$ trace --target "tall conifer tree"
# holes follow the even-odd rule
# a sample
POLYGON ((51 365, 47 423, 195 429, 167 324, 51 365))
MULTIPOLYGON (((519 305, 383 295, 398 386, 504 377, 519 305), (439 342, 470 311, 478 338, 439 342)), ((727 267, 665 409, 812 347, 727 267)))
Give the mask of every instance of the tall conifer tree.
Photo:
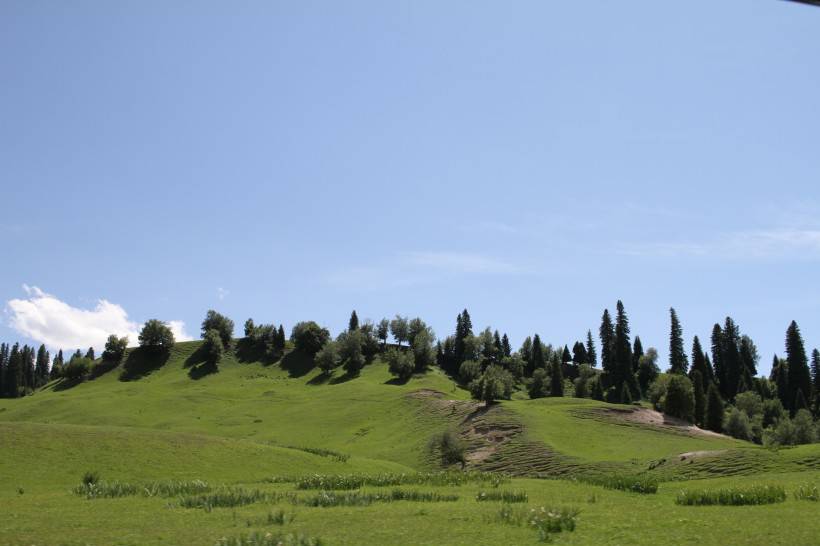
POLYGON ((641 357, 644 356, 644 352, 641 341, 640 337, 636 335, 634 340, 632 352, 632 363, 633 373, 637 373, 639 362, 641 357))
POLYGON ((792 414, 796 413, 798 396, 802 395, 804 401, 808 401, 811 397, 811 378, 807 358, 801 333, 795 321, 792 321, 787 331, 786 342, 786 348, 788 367, 788 398, 789 404, 786 408, 792 410, 792 414))
POLYGON ((602 367, 605 372, 612 374, 614 371, 614 336, 615 338, 614 327, 608 309, 605 309, 599 331, 599 335, 601 342, 601 357, 602 367))
POLYGON ((349 322, 348 331, 352 332, 359 329, 359 320, 357 314, 355 310, 353 310, 350 317, 349 322))
POLYGON ((587 340, 586 345, 587 361, 591 366, 596 367, 597 365, 597 355, 594 342, 593 337, 590 330, 588 330, 587 340))
POLYGON ((682 328, 674 308, 670 308, 670 319, 671 323, 670 336, 670 348, 669 359, 670 367, 669 372, 675 374, 679 374, 683 375, 687 373, 688 369, 688 364, 687 357, 685 352, 682 334, 682 328))

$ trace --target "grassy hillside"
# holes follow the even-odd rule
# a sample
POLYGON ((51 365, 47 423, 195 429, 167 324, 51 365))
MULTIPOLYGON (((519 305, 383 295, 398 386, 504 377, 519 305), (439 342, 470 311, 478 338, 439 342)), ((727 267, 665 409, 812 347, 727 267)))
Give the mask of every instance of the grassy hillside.
POLYGON ((303 533, 334 545, 389 544, 532 544, 539 540, 527 517, 514 526, 500 516, 501 502, 476 502, 478 491, 515 492, 526 501, 511 505, 513 511, 577 509, 576 530, 548 535, 550 540, 568 544, 814 544, 820 530, 816 502, 793 499, 792 494, 800 485, 820 485, 820 445, 806 446, 774 452, 731 439, 620 419, 617 406, 577 399, 514 400, 486 408, 474 402, 437 369, 398 385, 379 361, 365 368, 360 377, 324 379, 292 354, 273 366, 225 358, 216 373, 204 373, 197 361, 198 342, 179 343, 161 367, 147 366, 126 382, 118 368, 74 386, 56 382, 26 399, 0 400, 0 545, 94 545, 213 544, 219 539, 253 531, 303 533), (428 447, 432 436, 447 429, 456 430, 468 445, 469 467, 527 475, 562 476, 570 480, 511 478, 502 483, 472 482, 456 485, 429 483, 362 487, 358 495, 382 495, 370 505, 322 507, 309 506, 320 491, 298 489, 292 477, 313 474, 377 474, 437 470, 440 463, 428 447), (740 487, 776 483, 788 488, 787 501, 767 506, 688 507, 674 504, 678 491, 691 488, 740 487), (222 507, 185 508, 185 493, 152 497, 140 493, 147 481, 205 480, 212 495, 225 493, 234 500, 222 507), (579 481, 625 471, 655 477, 661 481, 657 494, 640 495, 579 481), (89 499, 71 492, 88 469, 98 472, 104 482, 119 481, 135 486, 136 493, 125 497, 89 499), (383 501, 383 495, 426 494, 417 500, 383 501), (281 509, 286 515, 284 525, 268 519, 281 509), (273 476, 289 478, 271 483, 273 476))

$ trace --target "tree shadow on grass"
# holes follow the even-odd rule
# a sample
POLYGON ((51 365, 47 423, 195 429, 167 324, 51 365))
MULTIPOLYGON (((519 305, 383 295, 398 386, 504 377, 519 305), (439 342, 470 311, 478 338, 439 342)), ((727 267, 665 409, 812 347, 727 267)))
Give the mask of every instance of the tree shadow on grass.
POLYGON ((120 361, 112 361, 100 360, 96 365, 92 366, 89 376, 89 380, 93 380, 113 370, 120 365, 120 361))
POLYGON ((293 350, 283 356, 281 360, 281 366, 283 370, 287 371, 291 378, 297 378, 302 377, 315 368, 315 363, 312 355, 310 355, 298 350, 293 350))
POLYGON ((58 392, 68 390, 75 387, 83 382, 85 378, 80 378, 70 379, 62 378, 59 382, 55 384, 52 388, 53 392, 58 392))
POLYGON ((336 377, 332 377, 329 382, 329 384, 334 385, 341 384, 347 382, 360 376, 360 372, 351 373, 346 371, 344 374, 336 377))
POLYGON ((394 377, 384 382, 385 385, 389 385, 400 386, 405 385, 409 382, 411 378, 406 378, 394 377))
POLYGON ((208 375, 215 373, 219 371, 217 362, 213 362, 207 358, 207 350, 203 344, 187 358, 184 363, 184 367, 188 369, 188 377, 194 380, 198 380, 208 375))
POLYGON ((150 374, 165 365, 169 358, 169 351, 145 347, 139 347, 129 352, 125 361, 122 372, 120 376, 120 381, 133 381, 138 380, 150 374))
POLYGON ((332 375, 322 372, 321 372, 306 382, 309 385, 322 385, 328 383, 332 377, 332 375))

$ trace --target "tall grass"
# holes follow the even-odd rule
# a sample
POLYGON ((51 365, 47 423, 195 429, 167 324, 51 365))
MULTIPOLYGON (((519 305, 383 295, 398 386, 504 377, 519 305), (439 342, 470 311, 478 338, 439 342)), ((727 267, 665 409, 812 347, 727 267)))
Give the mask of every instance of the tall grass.
POLYGON ((325 544, 321 539, 308 537, 303 535, 262 533, 254 532, 248 535, 241 535, 237 537, 224 537, 215 542, 215 546, 324 546, 325 544))
POLYGON ((84 496, 88 499, 103 498, 114 498, 130 496, 159 497, 168 497, 204 493, 210 491, 211 487, 205 482, 200 480, 184 481, 179 480, 150 482, 141 484, 115 481, 110 482, 89 480, 88 474, 83 478, 83 482, 73 489, 74 493, 80 496, 84 496))
POLYGON ((264 492, 257 489, 249 490, 241 488, 230 488, 226 487, 206 494, 190 495, 179 497, 179 506, 185 508, 201 508, 209 511, 214 508, 220 508, 242 506, 260 502, 273 503, 283 501, 296 502, 296 496, 292 493, 264 492))
POLYGON ((708 490, 685 490, 678 493, 675 502, 680 505, 693 506, 722 505, 756 505, 771 504, 785 501, 786 493, 784 487, 771 485, 763 485, 744 488, 724 488, 708 490))
POLYGON ((295 479, 296 488, 304 490, 354 490, 365 486, 378 487, 409 485, 458 486, 469 483, 479 483, 497 487, 501 484, 509 482, 509 476, 502 474, 478 472, 436 472, 432 473, 415 473, 409 474, 387 473, 371 475, 365 474, 354 474, 314 475, 295 479))
POLYGON ((483 501, 499 501, 507 503, 523 503, 528 501, 528 496, 526 492, 512 491, 503 491, 496 490, 492 491, 480 491, 476 496, 476 501, 482 502, 483 501))
POLYGON ((653 494, 657 493, 659 483, 656 477, 641 475, 617 474, 588 477, 581 477, 577 480, 596 485, 602 486, 607 489, 621 490, 626 491, 644 494, 653 494))
POLYGON ((820 493, 817 486, 802 485, 794 492, 794 496, 796 500, 805 500, 817 502, 820 501, 820 493))
POLYGON ((300 499, 299 503, 313 507, 356 506, 368 506, 374 503, 400 501, 423 502, 453 502, 459 499, 458 495, 444 495, 434 492, 407 491, 395 489, 388 493, 375 493, 353 492, 339 493, 332 491, 323 491, 313 496, 300 499))
POLYGON ((350 457, 349 455, 328 449, 311 447, 293 446, 283 446, 290 449, 295 449, 323 457, 330 458, 338 462, 342 462, 343 463, 348 461, 350 457))
POLYGON ((551 542, 553 534, 566 531, 570 532, 575 530, 580 511, 575 508, 566 507, 556 508, 548 508, 542 507, 535 509, 516 508, 508 504, 504 504, 495 517, 495 521, 510 525, 531 527, 535 529, 541 542, 551 542))

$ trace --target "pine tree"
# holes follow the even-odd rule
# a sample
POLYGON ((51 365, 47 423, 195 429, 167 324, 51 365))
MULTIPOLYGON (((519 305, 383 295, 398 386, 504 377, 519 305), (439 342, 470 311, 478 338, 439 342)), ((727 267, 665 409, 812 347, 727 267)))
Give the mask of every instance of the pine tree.
POLYGON ((688 370, 688 363, 686 354, 684 348, 682 333, 682 328, 674 308, 670 308, 670 317, 671 323, 670 336, 669 373, 685 375, 688 370))
POLYGON ((64 359, 62 349, 60 349, 54 359, 51 367, 50 378, 54 379, 60 376, 64 365, 64 359))
POLYGON ((505 356, 503 347, 501 339, 498 330, 495 330, 493 336, 493 343, 495 350, 496 358, 498 362, 505 356))
POLYGON ((644 352, 641 341, 639 336, 636 335, 633 345, 632 358, 632 363, 633 373, 637 373, 639 362, 641 357, 644 356, 644 352))
POLYGON ((691 359, 692 365, 689 372, 690 379, 692 380, 696 371, 700 374, 702 383, 707 384, 709 383, 707 373, 705 369, 706 365, 706 358, 703 352, 698 336, 694 336, 691 354, 691 359))
POLYGON ((0 397, 4 397, 6 392, 5 381, 6 372, 7 366, 7 345, 4 343, 0 343, 0 397))
POLYGON ((789 405, 786 406, 794 416, 797 410, 796 404, 798 399, 798 395, 802 395, 804 403, 811 398, 811 377, 803 341, 799 328, 794 320, 792 321, 787 331, 786 342, 786 348, 788 367, 788 399, 789 405))
POLYGON ((709 386, 707 398, 705 424, 706 428, 715 432, 722 432, 724 409, 723 401, 716 385, 713 383, 709 386))
POLYGON ((789 377, 788 363, 785 359, 781 359, 774 355, 770 380, 775 383, 777 390, 777 396, 784 408, 787 408, 789 403, 789 377))
POLYGON ((584 344, 579 341, 574 344, 573 351, 573 355, 572 359, 577 365, 584 364, 588 362, 588 356, 584 344))
POLYGON ((632 360, 629 322, 622 302, 619 300, 617 303, 614 344, 613 381, 617 393, 621 394, 623 385, 627 385, 632 395, 630 399, 636 399, 640 397, 640 391, 635 376, 632 371, 632 360))
POLYGON ((457 320, 455 338, 455 366, 458 367, 465 360, 465 339, 473 335, 471 319, 468 312, 465 308, 462 313, 458 315, 457 320))
POLYGON ((612 374, 615 368, 614 361, 614 338, 615 336, 614 329, 608 309, 605 309, 602 318, 602 322, 599 330, 599 334, 601 342, 601 358, 603 371, 612 374))
POLYGON ((359 320, 357 314, 355 310, 353 310, 350 317, 349 322, 348 331, 352 332, 359 329, 359 320))
POLYGON ((278 344, 277 348, 281 351, 283 351, 285 347, 286 342, 286 338, 283 326, 284 325, 280 324, 278 329, 278 333, 277 340, 278 344))
POLYGON ((704 422, 706 406, 706 397, 704 391, 702 374, 700 369, 694 369, 694 363, 690 378, 693 384, 694 398, 695 403, 694 410, 694 421, 696 425, 703 426, 704 422))
POLYGON ((727 317, 723 328, 721 354, 721 360, 725 369, 726 385, 721 384, 721 390, 724 396, 728 400, 733 400, 738 388, 742 374, 742 366, 739 349, 740 337, 739 330, 736 324, 731 317, 727 317))
POLYGON ((25 344, 22 351, 23 367, 23 386, 29 389, 34 389, 36 386, 35 361, 35 352, 33 348, 25 344))
POLYGON ((15 343, 11 350, 6 371, 5 385, 6 389, 6 396, 13 398, 19 397, 19 389, 22 383, 22 370, 23 364, 21 351, 18 343, 15 343))
POLYGON ((85 358, 86 358, 92 361, 95 360, 95 352, 93 347, 89 347, 88 351, 86 353, 85 358))
POLYGON ((502 337, 502 343, 503 355, 506 357, 510 357, 512 353, 511 345, 508 337, 505 332, 502 337))
POLYGON ((713 327, 711 338, 711 343, 712 361, 714 372, 715 381, 719 386, 722 393, 723 390, 728 382, 726 376, 726 371, 722 359, 723 333, 720 325, 716 323, 713 327))
POLYGON ((546 369, 546 360, 543 351, 543 346, 539 334, 534 334, 532 341, 532 348, 530 358, 528 364, 528 375, 532 376, 535 370, 540 369, 546 369))
POLYGON ((564 383, 562 367, 562 363, 559 359, 557 353, 554 353, 550 371, 550 396, 557 397, 562 397, 564 394, 564 383))
POLYGON ((586 346, 587 361, 591 366, 596 367, 597 365, 597 355, 594 342, 593 337, 589 329, 588 331, 586 346))
POLYGON ((752 339, 746 335, 742 335, 740 341, 740 356, 743 372, 747 379, 754 378, 757 374, 757 365, 759 358, 757 348, 752 339))
POLYGON ((572 361, 572 356, 569 350, 567 345, 565 345, 561 356, 561 362, 562 364, 566 364, 572 361))
POLYGON ((48 352, 42 343, 37 352, 35 368, 36 383, 38 387, 43 385, 48 381, 49 365, 49 356, 48 352))
POLYGON ((812 358, 811 369, 813 388, 813 409, 815 416, 820 414, 820 352, 818 349, 814 349, 812 353, 812 358))

